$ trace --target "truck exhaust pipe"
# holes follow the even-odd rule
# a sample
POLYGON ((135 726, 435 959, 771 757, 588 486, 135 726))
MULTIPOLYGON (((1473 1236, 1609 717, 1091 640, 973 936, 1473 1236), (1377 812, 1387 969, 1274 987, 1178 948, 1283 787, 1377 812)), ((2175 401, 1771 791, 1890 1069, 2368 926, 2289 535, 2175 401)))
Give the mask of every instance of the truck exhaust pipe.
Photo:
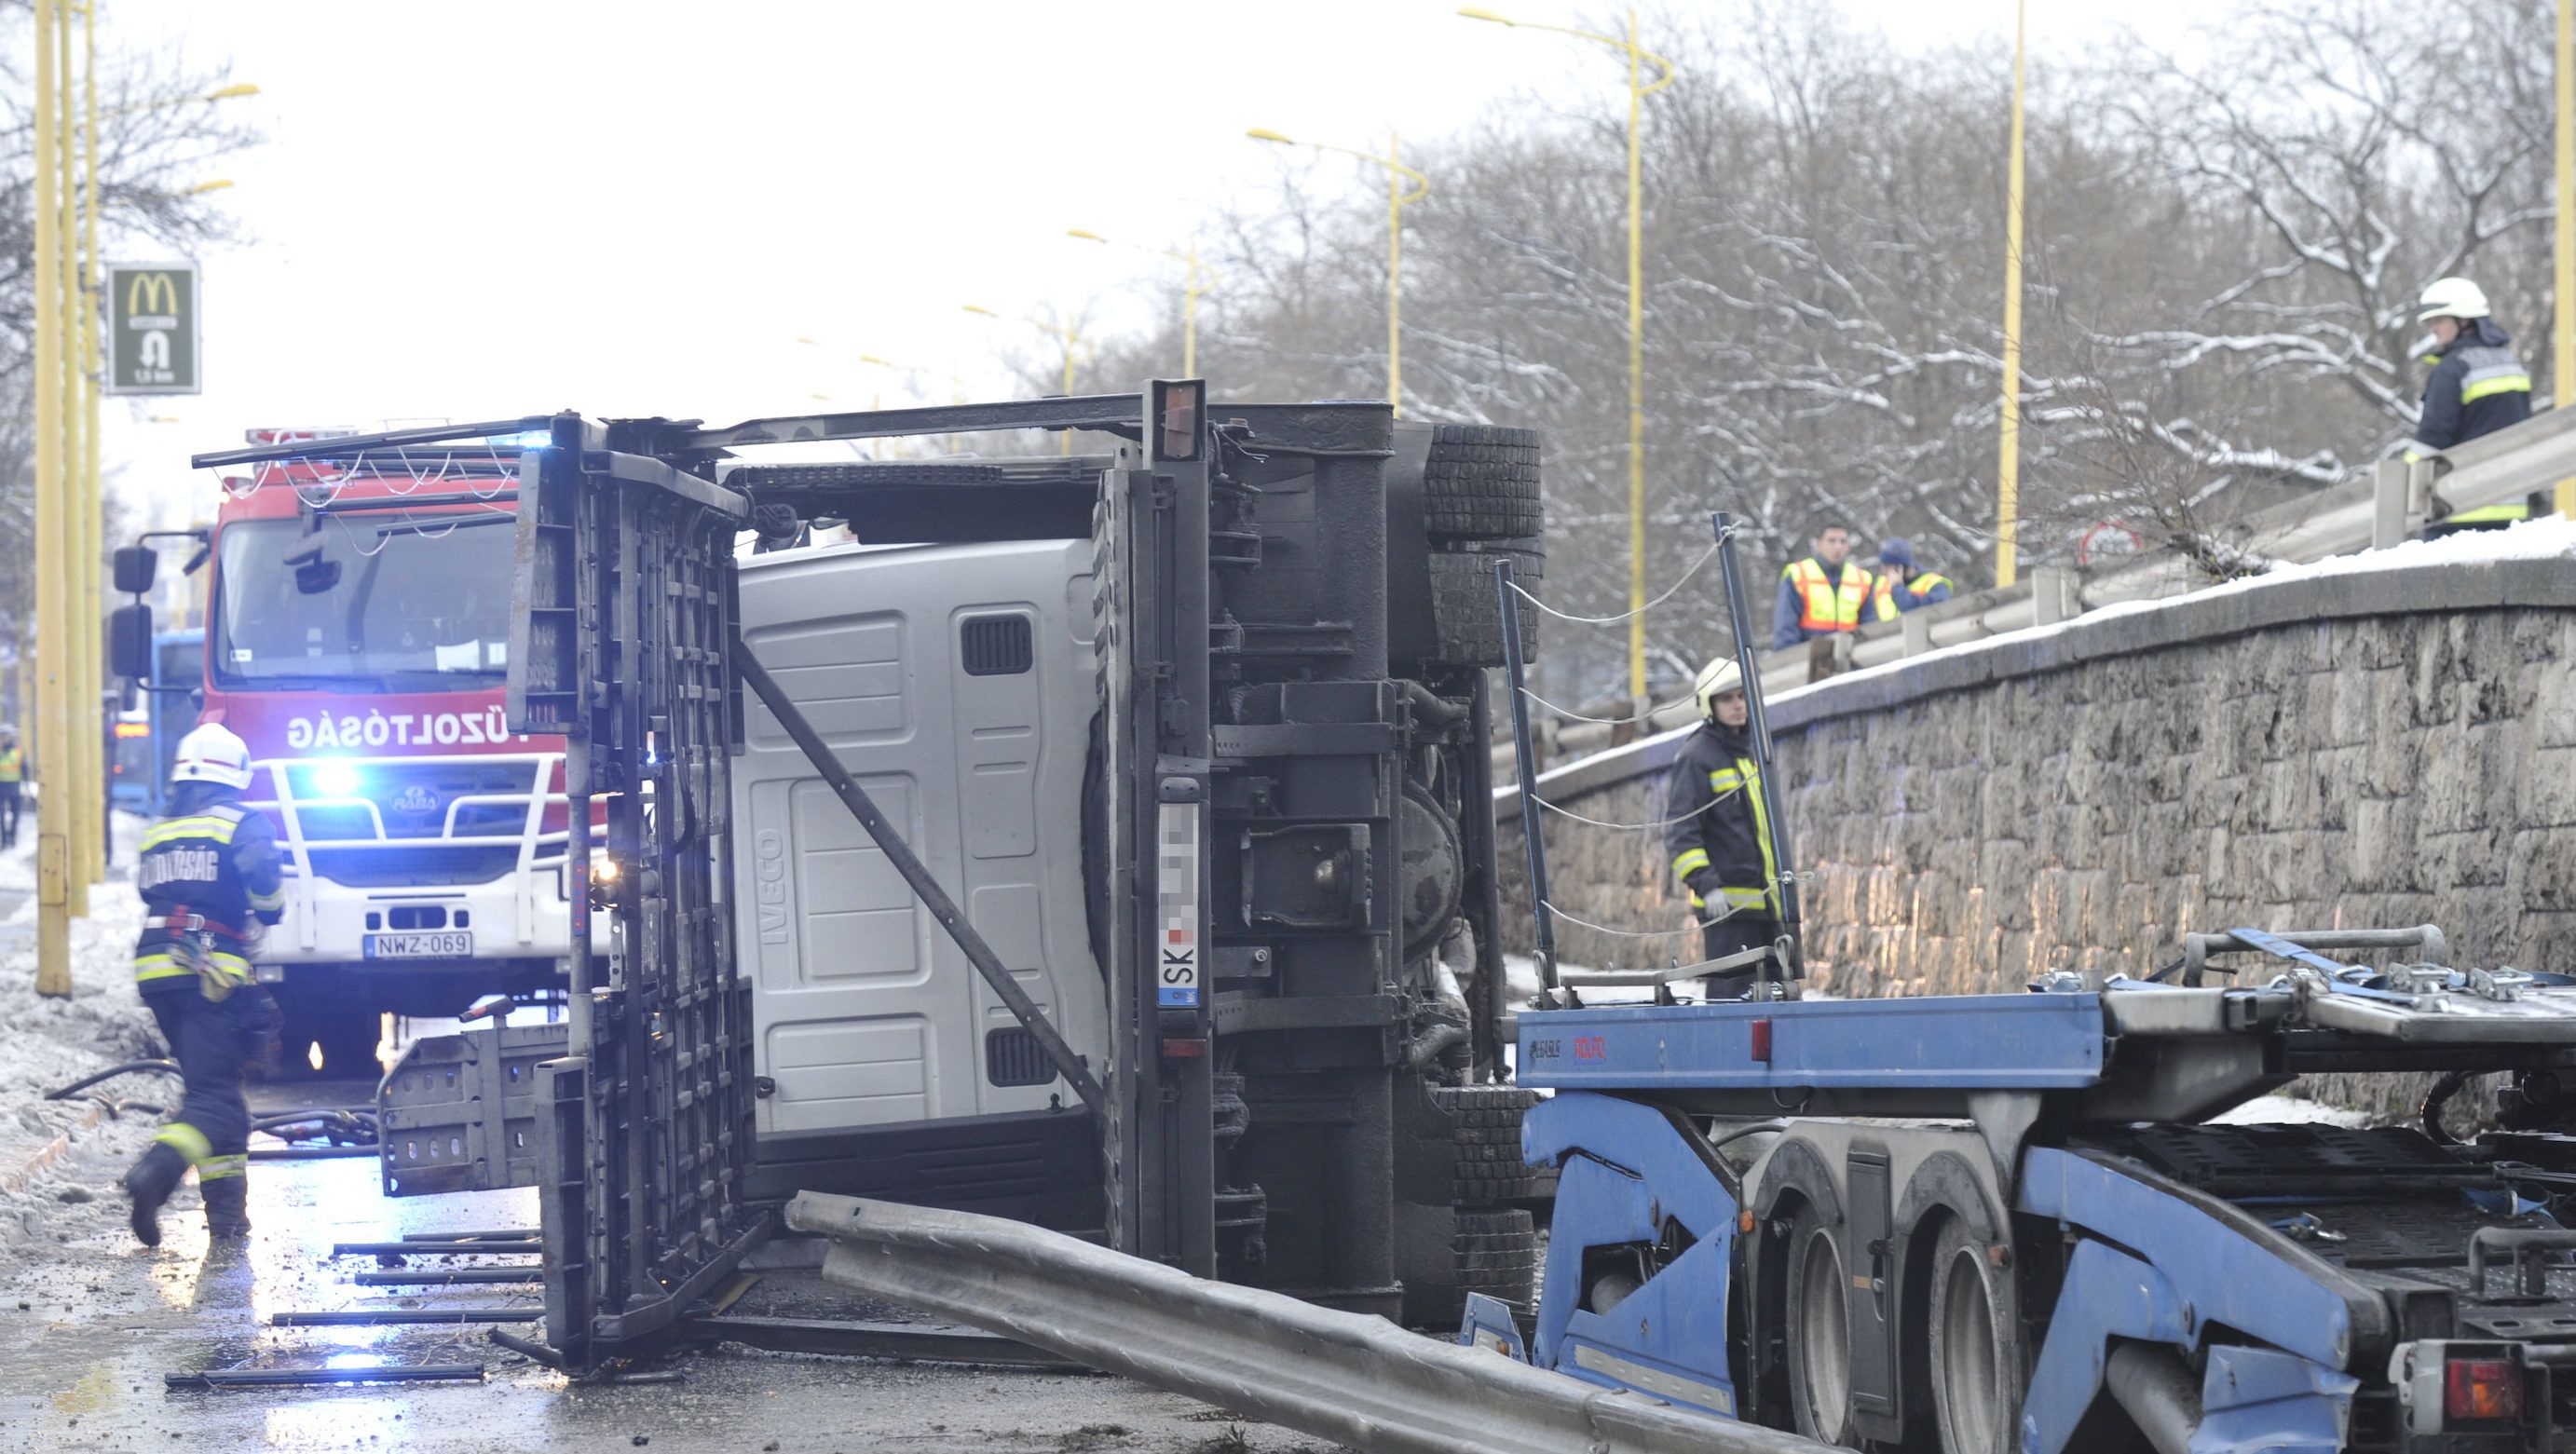
POLYGON ((2106 1382, 2114 1396, 2158 1454, 2189 1454, 2190 1440, 2202 1417, 2200 1382, 2183 1360, 2167 1348, 2136 1341, 2119 1341, 2107 1358, 2106 1382))

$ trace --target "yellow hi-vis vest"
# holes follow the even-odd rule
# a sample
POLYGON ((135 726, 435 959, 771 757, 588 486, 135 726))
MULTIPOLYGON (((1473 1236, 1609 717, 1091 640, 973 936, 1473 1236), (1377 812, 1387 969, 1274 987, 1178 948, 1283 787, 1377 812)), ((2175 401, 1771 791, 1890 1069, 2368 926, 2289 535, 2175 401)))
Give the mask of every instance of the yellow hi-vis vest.
POLYGON ((1820 563, 1810 556, 1785 567, 1783 573, 1797 591, 1801 602, 1799 625, 1804 632, 1856 630, 1875 584, 1871 573, 1848 560, 1842 568, 1839 584, 1829 579, 1820 563))

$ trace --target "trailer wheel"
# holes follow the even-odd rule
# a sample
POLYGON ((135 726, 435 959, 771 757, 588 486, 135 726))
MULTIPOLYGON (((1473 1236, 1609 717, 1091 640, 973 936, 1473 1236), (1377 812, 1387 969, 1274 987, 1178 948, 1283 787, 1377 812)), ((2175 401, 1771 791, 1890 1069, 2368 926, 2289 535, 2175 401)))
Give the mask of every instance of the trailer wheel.
POLYGON ((1826 1443, 1848 1445, 1856 1443, 1851 1424, 1849 1283, 1836 1234, 1813 1207, 1804 1207, 1794 1218, 1785 1255, 1787 1356, 1792 1412, 1798 1433, 1826 1443))
POLYGON ((2006 1454, 2016 1447, 2017 1398, 2022 1380, 2019 1341, 2009 1314, 2013 1304, 2004 1272, 1991 1263, 1986 1246, 1963 1219, 1952 1217, 1942 1228, 1932 1266, 1928 1357, 1934 1407, 1943 1454, 2006 1454))

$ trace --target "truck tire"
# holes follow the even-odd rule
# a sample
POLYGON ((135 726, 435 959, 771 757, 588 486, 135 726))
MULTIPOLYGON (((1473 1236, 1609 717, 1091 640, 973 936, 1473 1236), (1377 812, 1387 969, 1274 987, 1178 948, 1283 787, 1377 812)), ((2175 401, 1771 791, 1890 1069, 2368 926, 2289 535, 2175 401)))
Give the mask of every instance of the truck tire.
POLYGON ((2016 1303, 2005 1271, 1992 1265, 1987 1248, 1961 1217, 1945 1221, 1933 1256, 1930 1284, 1928 1359, 1934 1411, 1942 1454, 2008 1454, 2017 1448, 2018 1404, 2026 1376, 2012 1310, 2016 1303))
POLYGON ((1850 1333, 1847 1274, 1836 1231, 1809 1205, 1794 1216, 1783 1260, 1789 1400, 1797 1433, 1830 1444, 1857 1448, 1851 1408, 1850 1333))
POLYGON ((1540 434, 1535 430, 1493 426, 1446 424, 1435 426, 1423 476, 1423 506, 1426 531, 1432 540, 1441 542, 1502 540, 1540 535, 1543 528, 1540 434))
MULTIPOLYGON (((1544 570, 1544 554, 1528 541, 1506 546, 1487 546, 1471 551, 1435 553, 1429 557, 1433 623, 1439 663, 1488 668, 1505 664, 1504 647, 1494 576, 1494 560, 1507 555, 1512 561, 1516 579, 1535 595, 1544 570)), ((1516 598, 1524 663, 1535 661, 1539 611, 1527 601, 1516 598)))
POLYGON ((1556 1169, 1529 1166, 1522 1159, 1520 1125, 1523 1114, 1540 1099, 1536 1092, 1509 1086, 1434 1087, 1432 1100, 1451 1121, 1452 1204, 1463 1209, 1552 1197, 1557 1179, 1556 1169))
POLYGON ((1538 1237, 1531 1212, 1520 1209, 1470 1210, 1456 1210, 1450 1260, 1451 1278, 1410 1279, 1405 1285, 1403 1319, 1408 1326, 1448 1332, 1460 1327, 1468 1294, 1481 1293, 1507 1303, 1517 1315, 1526 1317, 1533 1305, 1539 1250, 1538 1237))

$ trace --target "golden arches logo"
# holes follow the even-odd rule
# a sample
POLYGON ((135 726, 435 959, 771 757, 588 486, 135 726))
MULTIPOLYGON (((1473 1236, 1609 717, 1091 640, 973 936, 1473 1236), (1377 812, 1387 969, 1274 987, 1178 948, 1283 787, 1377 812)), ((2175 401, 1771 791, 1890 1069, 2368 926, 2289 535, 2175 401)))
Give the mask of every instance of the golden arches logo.
POLYGON ((167 272, 137 273, 129 280, 127 307, 128 316, 161 315, 175 315, 179 310, 178 290, 171 274, 167 272))

